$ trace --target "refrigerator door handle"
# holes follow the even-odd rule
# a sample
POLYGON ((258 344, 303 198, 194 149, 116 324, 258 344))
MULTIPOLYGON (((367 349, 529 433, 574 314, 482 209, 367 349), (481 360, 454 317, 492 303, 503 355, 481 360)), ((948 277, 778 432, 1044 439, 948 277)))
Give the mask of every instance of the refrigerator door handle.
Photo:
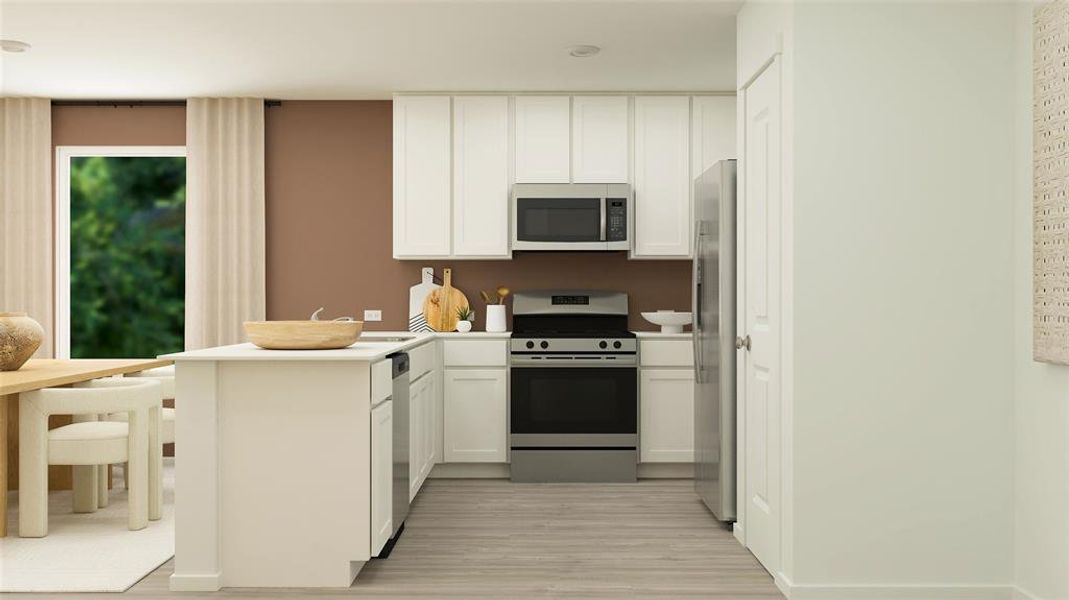
POLYGON ((694 243, 693 249, 694 255, 693 262, 694 298, 692 304, 694 312, 692 335, 694 375, 695 383, 702 383, 701 348, 702 316, 703 279, 704 275, 701 263, 700 243, 702 237, 700 220, 695 222, 694 243))

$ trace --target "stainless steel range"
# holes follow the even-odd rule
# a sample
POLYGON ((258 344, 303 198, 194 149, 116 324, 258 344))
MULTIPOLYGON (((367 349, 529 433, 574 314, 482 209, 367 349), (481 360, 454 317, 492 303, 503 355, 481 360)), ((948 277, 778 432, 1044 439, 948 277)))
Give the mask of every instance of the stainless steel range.
POLYGON ((637 339, 627 328, 628 300, 625 293, 587 290, 549 290, 516 293, 514 300, 513 333, 510 343, 511 387, 510 427, 511 479, 518 482, 634 482, 637 474, 638 421, 637 339))

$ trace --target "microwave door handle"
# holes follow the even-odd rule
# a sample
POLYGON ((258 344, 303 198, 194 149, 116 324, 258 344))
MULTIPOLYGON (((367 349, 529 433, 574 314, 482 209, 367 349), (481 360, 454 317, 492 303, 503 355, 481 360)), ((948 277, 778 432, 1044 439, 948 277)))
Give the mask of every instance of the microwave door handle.
POLYGON ((606 198, 602 197, 600 200, 600 241, 607 241, 606 228, 606 217, 607 203, 606 198))

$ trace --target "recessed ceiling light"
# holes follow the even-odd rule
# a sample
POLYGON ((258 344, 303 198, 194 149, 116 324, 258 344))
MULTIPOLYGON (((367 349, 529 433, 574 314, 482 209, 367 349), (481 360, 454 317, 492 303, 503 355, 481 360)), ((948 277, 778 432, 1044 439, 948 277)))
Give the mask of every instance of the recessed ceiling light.
POLYGON ((571 57, 584 58, 591 57, 599 53, 601 49, 600 47, 592 45, 576 45, 571 47, 569 53, 571 57))
POLYGON ((5 40, 0 40, 0 49, 6 52, 19 53, 24 52, 30 48, 30 44, 20 41, 3 39, 5 40))

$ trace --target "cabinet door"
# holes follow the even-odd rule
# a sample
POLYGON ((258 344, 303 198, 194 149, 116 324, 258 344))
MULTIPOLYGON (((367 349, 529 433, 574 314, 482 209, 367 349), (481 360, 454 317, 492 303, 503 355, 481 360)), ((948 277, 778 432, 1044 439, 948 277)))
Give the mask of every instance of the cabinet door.
POLYGON ((410 386, 409 431, 409 500, 414 499, 422 484, 421 474, 423 466, 423 457, 425 453, 425 443, 422 433, 426 404, 424 400, 424 378, 410 386))
POLYGON ((575 96, 572 103, 572 181, 591 183, 628 183, 629 143, 628 97, 624 96, 575 96))
POLYGON ((453 254, 457 256, 486 256, 503 257, 509 254, 508 234, 509 230, 508 98, 504 96, 457 96, 453 101, 453 254))
POLYGON ((371 511, 371 554, 377 555, 391 536, 392 531, 393 461, 392 440, 393 420, 392 401, 386 401, 374 408, 371 414, 372 420, 371 443, 372 452, 371 511))
POLYGON ((424 402, 424 408, 422 425, 423 453, 422 457, 421 480, 426 480, 436 462, 435 451, 437 441, 435 433, 437 418, 434 393, 435 389, 433 377, 429 376, 424 379, 424 387, 422 391, 424 402))
POLYGON ((694 382, 692 369, 642 369, 640 373, 640 462, 694 462, 694 382))
POLYGON ((506 413, 507 391, 506 369, 446 369, 444 379, 444 420, 445 462, 505 462, 507 430, 506 413))
POLYGON ((700 174, 720 160, 737 158, 736 151, 736 96, 694 96, 692 100, 692 170, 693 178, 697 178, 700 174))
POLYGON ((570 98, 566 96, 516 96, 515 101, 515 183, 566 183, 570 181, 570 98))
POLYGON ((393 253, 395 258, 427 256, 446 256, 450 255, 451 189, 451 139, 450 98, 446 96, 401 96, 394 99, 393 110, 394 127, 393 138, 393 253))
POLYGON ((690 256, 692 228, 690 161, 690 98, 671 96, 640 96, 635 98, 634 139, 634 157, 635 229, 633 258, 684 258, 690 256))

